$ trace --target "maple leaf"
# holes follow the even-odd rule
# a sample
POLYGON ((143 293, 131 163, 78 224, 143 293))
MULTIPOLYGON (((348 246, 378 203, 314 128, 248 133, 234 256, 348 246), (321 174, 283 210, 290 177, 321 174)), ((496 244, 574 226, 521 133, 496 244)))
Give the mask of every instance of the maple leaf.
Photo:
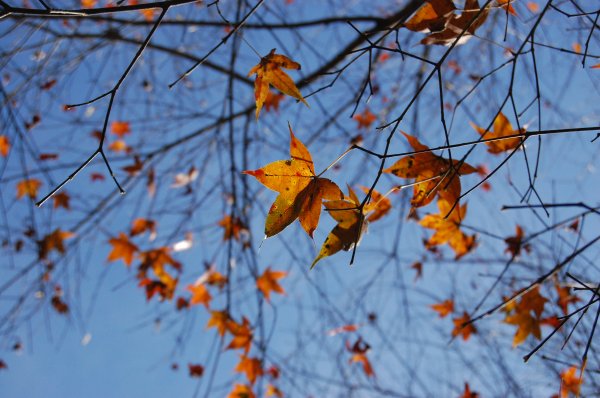
POLYGON ((236 365, 235 371, 239 373, 245 373, 246 376, 251 385, 254 385, 256 379, 262 375, 263 371, 261 361, 257 358, 250 358, 245 355, 240 355, 240 362, 236 365))
MULTIPOLYGON (((478 126, 473 123, 470 123, 473 128, 485 139, 495 139, 515 135, 525 135, 527 129, 523 128, 519 130, 514 130, 508 119, 501 111, 496 117, 493 124, 493 131, 486 131, 486 129, 478 126)), ((494 141, 486 141, 485 143, 488 147, 488 152, 495 154, 497 154, 515 149, 522 143, 522 139, 518 137, 505 139, 494 141)))
POLYGON ((228 325, 231 319, 229 313, 226 311, 210 311, 211 316, 208 321, 207 328, 216 327, 219 336, 223 337, 228 329, 228 325))
POLYGON ((247 231, 247 228, 241 220, 237 217, 231 217, 230 215, 226 215, 219 221, 218 225, 224 229, 223 239, 224 241, 234 239, 238 242, 240 239, 240 235, 242 231, 247 231))
POLYGON ((59 227, 51 233, 43 237, 41 241, 38 242, 38 258, 41 260, 46 259, 52 250, 54 250, 62 254, 66 253, 65 252, 64 240, 72 237, 75 235, 71 232, 67 231, 62 231, 59 227))
POLYGON ((421 278, 422 278, 423 270, 423 265, 421 262, 417 261, 411 265, 411 268, 415 270, 416 272, 415 276, 414 281, 416 281, 421 278))
POLYGON ((536 288, 531 289, 526 293, 522 296, 519 302, 516 306, 516 311, 519 312, 533 311, 536 317, 540 317, 543 312, 545 304, 548 300, 540 294, 539 286, 534 287, 536 288))
POLYGON ((39 188, 42 184, 40 180, 34 178, 30 179, 25 179, 18 182, 16 187, 17 191, 17 199, 20 199, 26 195, 30 197, 31 199, 35 199, 39 188))
POLYGON ((431 308, 438 313, 440 318, 443 318, 450 314, 454 311, 454 303, 452 299, 448 299, 444 301, 443 302, 430 305, 431 308))
POLYGON ((63 301, 60 295, 56 294, 51 298, 51 304, 54 309, 60 314, 67 314, 69 310, 69 306, 63 301))
POLYGON ((479 394, 476 392, 472 392, 468 383, 466 381, 463 394, 458 398, 479 398, 479 394))
POLYGON ((97 0, 81 0, 81 7, 84 8, 93 8, 96 6, 97 2, 97 0))
POLYGON ((52 196, 53 202, 53 208, 56 209, 60 207, 65 208, 63 209, 69 210, 70 208, 70 196, 64 191, 62 191, 52 196))
POLYGON ((560 390, 562 398, 568 398, 572 394, 576 397, 580 397, 580 389, 582 382, 582 377, 576 375, 577 368, 573 366, 566 370, 561 373, 561 386, 560 390))
POLYGON ((463 312, 463 316, 453 319, 454 327, 452 331, 452 336, 455 337, 461 335, 464 341, 468 340, 471 334, 477 333, 477 329, 475 327, 473 323, 467 323, 470 321, 470 317, 467 312, 463 312))
POLYGON ((204 368, 202 365, 198 364, 193 364, 189 363, 188 366, 189 376, 192 377, 198 378, 202 376, 204 372, 204 368))
POLYGON ((113 121, 111 124, 111 133, 118 136, 119 138, 123 138, 123 136, 124 136, 131 133, 130 125, 129 122, 119 121, 113 121))
POLYGON ((413 23, 413 30, 425 31, 429 30, 431 33, 420 42, 425 45, 450 45, 460 37, 457 44, 464 44, 474 35, 476 30, 484 23, 487 18, 489 11, 489 7, 481 10, 479 6, 478 0, 466 0, 462 11, 460 15, 456 14, 454 4, 451 0, 430 0, 421 8, 429 6, 419 16, 420 9, 414 17, 418 17, 413 23))
POLYGON ((267 398, 270 397, 284 398, 283 392, 278 388, 272 384, 268 384, 267 387, 267 391, 266 389, 265 395, 267 398))
POLYGON ((150 232, 150 240, 152 241, 156 236, 156 222, 152 220, 142 218, 138 218, 133 221, 131 230, 130 231, 130 236, 134 236, 142 234, 148 231, 150 232))
MULTIPOLYGON (((342 200, 338 200, 323 202, 330 216, 336 220, 337 224, 326 238, 317 256, 311 265, 311 269, 315 266, 317 262, 342 250, 348 251, 352 249, 355 243, 358 243, 362 234, 366 229, 370 221, 376 221, 388 213, 391 207, 391 202, 377 191, 373 190, 371 194, 371 201, 363 207, 362 212, 358 210, 360 202, 354 191, 348 186, 349 195, 342 200)), ((362 189, 366 192, 370 191, 366 188, 362 189)))
POLYGON ((424 145, 416 138, 406 133, 402 132, 411 146, 417 153, 403 157, 396 162, 390 167, 384 170, 385 173, 391 173, 401 178, 415 179, 414 192, 411 204, 414 207, 421 207, 430 203, 434 198, 436 194, 452 203, 456 202, 460 196, 461 190, 461 186, 459 176, 477 172, 477 169, 464 162, 454 159, 452 161, 433 154, 429 149, 429 147, 424 145))
POLYGON ((270 209, 265 222, 265 236, 270 237, 280 232, 298 218, 301 225, 308 235, 312 237, 320 219, 322 200, 334 200, 343 198, 343 194, 337 185, 328 179, 318 177, 315 173, 313 161, 309 151, 300 140, 295 137, 290 126, 290 160, 281 160, 273 162, 260 169, 243 171, 244 174, 251 175, 268 188, 279 193, 270 209))
POLYGON ((516 235, 505 239, 505 243, 507 244, 507 249, 504 251, 510 253, 513 257, 517 257, 521 252, 522 248, 528 253, 530 252, 531 248, 529 244, 523 244, 523 240, 524 234, 523 230, 520 225, 516 225, 516 235))
POLYGON ((245 316, 241 324, 237 323, 233 320, 229 320, 227 324, 228 331, 232 334, 233 338, 229 345, 228 344, 227 349, 239 349, 243 348, 246 355, 250 349, 252 342, 253 337, 253 333, 248 320, 245 316))
POLYGON ((123 233, 120 233, 118 238, 111 238, 108 243, 112 246, 112 250, 109 254, 107 261, 112 262, 122 258, 124 263, 128 266, 130 266, 133 260, 135 253, 139 251, 137 246, 129 241, 129 239, 127 235, 123 233))
POLYGON ((125 141, 120 139, 111 143, 108 148, 112 151, 115 152, 123 152, 127 153, 131 152, 131 150, 125 141))
POLYGON ((351 347, 348 342, 346 344, 347 348, 352 354, 349 363, 355 363, 357 362, 362 364, 365 374, 369 377, 374 377, 375 375, 369 360, 367 354, 370 349, 370 345, 363 341, 360 336, 351 347))
POLYGON ((354 115, 353 119, 357 122, 358 126, 357 126, 359 130, 364 129, 369 129, 373 123, 377 120, 377 116, 371 112, 367 107, 363 112, 364 113, 354 115))
POLYGON ((283 93, 299 100, 308 106, 302 95, 291 78, 281 68, 301 70, 301 65, 291 60, 287 57, 283 55, 275 53, 276 49, 272 49, 269 54, 261 59, 260 63, 254 66, 247 75, 250 76, 256 73, 255 88, 256 112, 256 119, 258 119, 261 110, 269 92, 269 85, 271 85, 283 93))
POLYGON ((7 157, 11 147, 10 141, 8 137, 4 135, 0 135, 0 155, 4 157, 7 157))
POLYGON ((513 348, 523 343, 531 333, 539 340, 541 337, 540 321, 539 318, 534 317, 528 312, 518 312, 514 314, 507 316, 505 320, 506 323, 514 325, 517 325, 517 330, 513 340, 513 348))
POLYGON ((510 14, 514 16, 518 16, 517 15, 516 11, 512 5, 512 3, 517 0, 497 0, 497 2, 500 7, 501 8, 505 10, 510 14))
POLYGON ((147 296, 149 300, 155 293, 159 293, 162 299, 172 299, 178 280, 166 271, 166 265, 169 265, 177 271, 181 271, 181 264, 172 258, 169 253, 170 249, 167 247, 161 247, 145 251, 140 253, 141 264, 138 267, 138 273, 137 278, 141 281, 139 286, 146 286, 147 296), (158 280, 148 280, 147 273, 150 268, 158 280))
POLYGON ((272 110, 278 112, 280 102, 283 100, 284 96, 283 94, 275 93, 273 93, 270 89, 265 100, 264 105, 264 109, 268 112, 272 110))
POLYGON ((455 253, 455 258, 458 259, 473 250, 476 244, 475 235, 467 235, 459 228, 466 215, 467 205, 457 205, 449 214, 452 205, 445 200, 440 199, 438 202, 439 214, 429 214, 423 217, 418 223, 425 228, 436 230, 426 243, 426 247, 431 247, 447 243, 455 253))
POLYGON ((243 384, 235 384, 233 389, 226 398, 256 398, 256 397, 252 390, 250 386, 243 384))
POLYGON ((256 284, 257 288, 262 292, 265 297, 267 301, 270 301, 270 295, 271 291, 281 294, 285 294, 284 290, 279 284, 278 280, 283 278, 287 276, 287 272, 281 271, 271 271, 270 267, 267 267, 261 276, 257 277, 256 284))
POLYGON ((557 303, 556 302, 566 316, 568 313, 568 305, 571 303, 575 303, 581 301, 581 300, 578 296, 572 295, 570 291, 572 289, 568 286, 561 287, 558 283, 554 285, 558 295, 557 303))
POLYGON ((190 305, 203 304, 207 309, 209 305, 212 298, 207 288, 202 284, 195 285, 188 285, 187 290, 191 292, 192 296, 189 302, 190 305))

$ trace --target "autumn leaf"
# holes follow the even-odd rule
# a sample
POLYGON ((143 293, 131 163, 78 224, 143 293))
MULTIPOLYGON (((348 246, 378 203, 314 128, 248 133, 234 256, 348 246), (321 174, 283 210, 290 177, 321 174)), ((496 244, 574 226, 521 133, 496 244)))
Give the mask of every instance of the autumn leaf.
POLYGON ((299 100, 308 106, 302 95, 291 78, 281 68, 301 70, 301 65, 280 54, 275 53, 276 49, 272 49, 270 53, 261 59, 260 63, 254 66, 247 75, 249 76, 256 74, 255 86, 256 114, 257 119, 268 95, 270 85, 287 95, 291 96, 299 100))
POLYGON ((38 258, 41 260, 46 259, 53 250, 64 255, 65 251, 64 240, 72 237, 75 235, 71 232, 67 231, 62 231, 59 227, 51 233, 44 236, 38 244, 38 258))
POLYGON ((245 316, 241 324, 237 323, 233 320, 229 320, 227 324, 228 331, 232 334, 233 338, 229 345, 228 344, 227 349, 244 349, 244 352, 247 354, 250 349, 252 342, 253 337, 253 333, 248 320, 245 316))
POLYGON ((256 398, 256 397, 252 390, 250 386, 243 384, 235 384, 235 385, 233 389, 226 398, 256 398))
POLYGON ((283 99, 285 95, 277 93, 272 93, 274 92, 270 90, 269 91, 266 98, 264 103, 264 107, 265 111, 269 112, 273 110, 274 111, 278 112, 280 103, 283 99))
POLYGON ((53 202, 53 208, 56 209, 60 207, 65 208, 63 209, 69 210, 70 208, 70 196, 64 191, 57 193, 52 196, 53 202))
POLYGON ((263 371, 261 361, 257 358, 250 358, 245 355, 240 355, 240 362, 236 365, 235 371, 239 373, 245 373, 246 376, 251 385, 255 384, 256 379, 263 374, 263 371))
POLYGON ((189 302, 190 305, 203 304, 207 309, 209 305, 212 298, 208 290, 204 284, 199 284, 195 285, 188 285, 187 290, 193 294, 189 302))
POLYGON ((510 14, 514 16, 517 16, 516 10, 514 8, 512 4, 512 3, 516 1, 517 0, 497 0, 497 2, 500 7, 501 8, 505 10, 510 14))
MULTIPOLYGON (((377 191, 373 190, 371 194, 371 201, 363 207, 362 212, 358 209, 360 202, 355 192, 348 186, 349 195, 342 200, 338 200, 323 202, 330 216, 336 220, 337 224, 326 238, 317 256, 311 265, 311 269, 315 266, 317 262, 342 250, 348 251, 352 249, 355 243, 358 243, 362 234, 366 229, 370 221, 376 221, 388 213, 391 207, 391 202, 377 191)), ((365 193, 370 190, 364 188, 365 193)))
POLYGON ((436 32, 442 31, 445 27, 448 20, 453 14, 456 9, 452 0, 427 0, 416 12, 413 16, 404 23, 404 27, 412 31, 419 32, 427 31, 436 32))
POLYGON ((257 278, 256 283, 257 288, 262 292, 265 297, 267 301, 270 301, 270 295, 271 291, 281 294, 285 294, 284 290, 279 284, 278 280, 283 278, 287 276, 287 272, 281 271, 271 271, 270 267, 267 267, 263 274, 257 278))
POLYGON ((62 300, 62 296, 57 294, 56 294, 52 296, 51 300, 51 304, 54 309, 60 314, 67 314, 69 311, 69 307, 67 303, 62 300))
POLYGON ((251 175, 268 188, 279 193, 270 209, 265 222, 265 236, 270 237, 280 232, 298 218, 301 225, 308 235, 312 237, 315 229, 317 228, 321 212, 322 200, 334 200, 343 198, 343 194, 337 185, 328 179, 322 178, 315 175, 314 165, 310 153, 303 143, 295 137, 290 127, 290 160, 280 160, 269 164, 260 169, 243 171, 244 174, 251 175))
POLYGON ((370 346, 359 337, 351 347, 347 341, 347 348, 352 354, 352 355, 349 361, 351 363, 361 363, 363 367, 363 370, 368 377, 374 377, 375 375, 370 362, 367 356, 368 351, 370 350, 370 346))
POLYGON ((267 389, 264 396, 268 398, 271 397, 283 398, 284 396, 283 392, 278 388, 272 384, 267 384, 267 389))
POLYGON ((16 187, 17 193, 17 199, 20 199, 25 196, 29 196, 31 199, 35 199, 37 195, 39 187, 43 184, 39 179, 31 178, 33 179, 25 179, 18 182, 16 187))
MULTIPOLYGON (((438 15, 437 11, 432 22, 425 27, 432 32, 420 42, 425 45, 444 45, 449 46, 458 39, 457 45, 466 43, 475 33, 478 28, 484 23, 487 18, 490 8, 480 9, 478 0, 466 0, 462 12, 458 15, 453 11, 441 20, 434 18, 438 15)), ((432 1, 443 5, 437 8, 445 10, 450 9, 450 2, 454 8, 453 2, 447 0, 443 1, 436 0, 432 1)))
POLYGON ((416 281, 421 278, 422 278, 423 270, 423 265, 422 263, 417 261, 411 265, 411 268, 415 270, 416 272, 415 276, 414 281, 416 281))
POLYGON ((118 136, 119 138, 123 138, 126 135, 131 133, 130 125, 129 122, 121 121, 113 121, 111 124, 111 133, 118 136))
POLYGON ((130 236, 136 236, 142 234, 146 232, 150 232, 150 240, 152 241, 156 236, 156 221, 142 218, 137 218, 132 222, 132 227, 130 231, 130 236))
POLYGON ((443 318, 450 314, 454 311, 454 303, 452 299, 448 299, 444 301, 443 302, 430 305, 431 308, 438 313, 440 318, 443 318))
POLYGON ((540 290, 539 286, 535 286, 537 287, 531 289, 521 297, 520 301, 517 304, 515 310, 518 312, 534 311, 535 316, 540 317, 543 312, 545 304, 548 300, 540 294, 540 290))
POLYGON ((112 250, 109 254, 107 261, 112 262, 122 258, 124 263, 128 266, 130 266, 133 260, 135 253, 138 252, 138 247, 134 244, 130 242, 128 237, 125 233, 120 233, 118 238, 111 238, 108 243, 112 246, 112 250))
POLYGON ((468 383, 465 382, 464 392, 463 393, 459 398, 479 398, 479 394, 476 392, 472 392, 468 383))
POLYGON ((454 327, 452 331, 452 336, 455 337, 460 335, 465 341, 469 339, 470 335, 477 333, 477 329, 475 327, 473 323, 469 323, 471 319, 467 312, 463 312, 462 316, 453 319, 454 327))
POLYGON ((362 328, 362 324, 347 324, 349 325, 345 325, 332 329, 329 330, 325 333, 329 336, 335 336, 342 333, 346 333, 353 332, 357 331, 361 326, 362 328))
POLYGON ((507 249, 504 251, 510 253, 514 257, 519 256, 523 248, 528 254, 531 249, 529 244, 523 244, 523 240, 524 234, 523 230, 520 225, 516 225, 516 232, 515 236, 509 237, 504 240, 507 245, 507 249))
POLYGON ((367 107, 363 112, 364 113, 354 115, 353 119, 357 122, 357 126, 359 130, 364 129, 369 129, 373 123, 377 120, 377 116, 371 112, 367 107))
POLYGON ((560 286, 558 283, 554 285, 558 295, 557 303, 563 312, 566 316, 568 313, 568 305, 581 301, 579 297, 571 294, 571 288, 568 286, 560 286))
POLYGON ((189 363, 188 366, 189 376, 192 377, 198 378, 202 376, 204 372, 204 368, 202 365, 198 364, 193 364, 189 363))
POLYGON ((237 241, 241 240, 240 239, 240 235, 242 231, 247 231, 247 227, 243 223, 238 217, 233 217, 229 215, 225 215, 219 222, 218 225, 222 227, 224 231, 223 236, 224 241, 233 239, 237 241))
POLYGON ((97 2, 97 0, 81 0, 81 7, 84 8, 93 8, 96 6, 97 2))
POLYGON ((414 192, 411 202, 412 207, 421 207, 431 203, 437 194, 448 202, 455 203, 460 196, 461 190, 460 176, 477 172, 477 169, 464 162, 454 159, 452 161, 433 154, 428 147, 422 144, 417 138, 402 132, 413 149, 417 153, 403 157, 382 172, 391 173, 401 178, 415 179, 414 192))
POLYGON ((467 235, 459 228, 466 215, 467 205, 457 205, 449 215, 452 204, 441 198, 438 202, 439 214, 429 214, 423 217, 418 223, 425 228, 436 230, 426 243, 426 247, 431 247, 444 244, 448 244, 455 253, 455 258, 458 259, 473 250, 476 244, 475 235, 467 235))
POLYGON ((5 135, 0 135, 0 155, 4 157, 7 157, 10 150, 11 146, 9 138, 5 135))
POLYGON ((4 360, 0 360, 0 370, 4 370, 8 369, 8 367, 5 361, 4 360))
POLYGON ((168 265, 178 272, 181 271, 181 264, 171 257, 169 247, 160 247, 152 250, 140 252, 139 256, 141 260, 138 270, 138 279, 143 280, 147 279, 148 271, 151 269, 157 280, 151 280, 152 291, 147 289, 147 293, 152 292, 152 295, 148 295, 149 300, 154 293, 159 293, 162 299, 171 300, 178 282, 178 278, 172 277, 174 276, 167 271, 166 266, 168 265))
POLYGON ((545 304, 548 300, 539 293, 539 286, 536 287, 523 294, 519 301, 504 310, 507 314, 504 322, 513 325, 517 326, 513 342, 513 347, 520 345, 531 335, 538 339, 541 339, 540 318, 543 312, 545 304))
POLYGON ((207 324, 207 328, 211 328, 213 327, 217 329, 219 336, 223 337, 228 329, 228 324, 231 319, 227 311, 210 311, 210 317, 207 324))
POLYGON ((501 140, 491 141, 486 141, 485 143, 488 147, 488 152, 495 154, 497 154, 515 149, 522 143, 522 138, 514 137, 516 138, 501 139, 503 137, 518 135, 523 135, 523 139, 526 132, 526 128, 522 128, 519 130, 514 130, 508 118, 501 112, 496 117, 493 124, 493 131, 486 131, 486 129, 478 126, 473 123, 470 123, 473 128, 485 139, 499 139, 501 140))
POLYGON ((582 382, 582 377, 576 375, 577 368, 573 366, 566 370, 561 373, 561 383, 560 392, 562 398, 568 398, 571 394, 576 397, 580 397, 580 389, 582 382))

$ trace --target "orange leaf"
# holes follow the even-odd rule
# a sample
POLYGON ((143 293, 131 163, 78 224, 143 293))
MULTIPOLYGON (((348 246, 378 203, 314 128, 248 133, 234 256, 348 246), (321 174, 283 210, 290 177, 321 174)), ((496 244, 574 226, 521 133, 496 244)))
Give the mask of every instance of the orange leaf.
POLYGON ((240 235, 242 231, 247 231, 247 228, 238 217, 231 217, 230 215, 226 215, 219 221, 218 225, 224 229, 223 239, 224 241, 234 239, 238 242, 240 239, 240 235))
POLYGON ((523 244, 523 239, 524 235, 523 230, 518 224, 516 227, 516 235, 505 239, 505 243, 507 244, 507 249, 504 251, 510 253, 513 257, 517 257, 521 252, 523 248, 528 254, 531 249, 529 244, 523 244))
POLYGON ((485 139, 500 139, 496 141, 486 141, 485 143, 488 147, 488 152, 495 154, 497 154, 515 149, 521 145, 522 139, 518 137, 505 139, 501 138, 513 135, 525 135, 527 129, 523 128, 519 130, 514 130, 508 118, 501 112, 496 117, 493 124, 493 131, 487 131, 483 128, 478 126, 473 123, 470 123, 473 128, 485 139))
POLYGON ((130 126, 129 122, 119 121, 113 121, 111 124, 111 133, 116 135, 121 138, 126 135, 131 133, 130 126))
POLYGON ((577 368, 573 366, 566 370, 561 373, 561 387, 560 389, 562 398, 568 398, 572 394, 576 397, 580 397, 580 389, 582 382, 582 377, 576 375, 577 368))
POLYGON ((477 333, 477 329, 475 327, 473 323, 467 323, 470 321, 470 317, 467 312, 463 312, 463 316, 453 319, 454 327, 452 334, 453 338, 459 335, 461 335, 464 341, 468 340, 471 334, 477 333))
POLYGON ((63 231, 58 228, 51 233, 43 237, 41 241, 38 244, 38 259, 46 259, 50 253, 50 252, 54 250, 62 254, 65 254, 64 240, 72 237, 75 235, 71 232, 67 231, 63 231))
POLYGON ((434 311, 438 312, 440 318, 444 318, 445 317, 454 311, 454 303, 452 299, 448 299, 444 301, 443 302, 431 305, 430 306, 434 311))
POLYGON ((359 130, 362 129, 369 129, 373 123, 377 120, 377 116, 371 112, 367 107, 361 114, 354 115, 353 119, 357 122, 358 126, 357 126, 359 130))
POLYGON ((472 392, 468 383, 465 382, 465 386, 463 394, 459 397, 462 398, 479 398, 479 394, 476 392, 472 392))
POLYGON ((202 284, 196 285, 188 285, 187 290, 191 292, 192 296, 189 302, 190 305, 203 304, 207 309, 209 305, 212 298, 207 288, 202 284))
POLYGON ((52 196, 53 202, 53 208, 55 209, 61 207, 68 210, 70 209, 70 203, 69 205, 70 197, 65 191, 62 191, 52 196))
POLYGON ((555 288, 557 292, 558 296, 557 303, 562 310, 565 315, 569 314, 568 313, 568 305, 571 303, 575 303, 581 301, 579 297, 571 294, 570 292, 571 288, 568 286, 561 287, 559 284, 555 284, 555 288))
POLYGON ((284 398, 283 392, 278 388, 272 384, 268 384, 267 387, 267 391, 266 389, 265 395, 267 398, 270 397, 284 398))
POLYGON ((384 170, 385 173, 391 173, 401 178, 415 179, 414 192, 411 202, 413 207, 421 207, 430 203, 434 198, 436 194, 452 203, 456 202, 460 196, 461 190, 461 186, 459 176, 474 173, 478 170, 465 162, 461 163, 455 159, 451 162, 447 159, 434 155, 427 146, 423 145, 417 138, 402 132, 415 152, 420 152, 415 154, 403 157, 396 162, 390 167, 384 170))
POLYGON ((516 314, 507 316, 504 322, 517 326, 517 330, 514 337, 513 342, 513 348, 523 343, 531 333, 539 340, 541 338, 540 319, 534 317, 528 312, 517 312, 516 314))
POLYGON ((130 232, 130 236, 134 236, 142 234, 148 231, 150 232, 150 240, 154 240, 156 236, 156 222, 152 220, 140 218, 138 218, 133 221, 133 224, 130 232))
POLYGON ((283 93, 293 97, 308 105, 293 81, 281 68, 301 70, 300 64, 296 63, 285 56, 275 53, 276 49, 272 49, 270 53, 261 59, 260 63, 254 66, 247 75, 249 76, 256 74, 255 86, 256 112, 256 118, 258 119, 261 110, 269 94, 269 86, 271 85, 283 93))
POLYGON ((303 143, 295 137, 290 126, 290 160, 281 160, 273 162, 260 169, 243 171, 244 174, 251 175, 268 188, 279 193, 270 209, 265 222, 265 235, 270 237, 280 232, 298 218, 301 225, 308 235, 312 237, 320 218, 322 200, 328 200, 343 199, 343 194, 337 185, 328 179, 320 178, 315 175, 314 166, 310 153, 303 143))
POLYGON ((245 373, 246 376, 251 385, 253 385, 258 377, 262 375, 263 373, 261 362, 258 358, 250 358, 244 355, 240 355, 240 362, 236 365, 235 371, 239 373, 245 373))
POLYGON ((32 179, 25 179, 18 182, 16 187, 17 191, 17 199, 20 199, 26 195, 30 197, 31 199, 35 199, 39 188, 43 183, 39 180, 34 178, 32 179))
POLYGON ((3 157, 7 157, 11 147, 10 142, 8 137, 4 135, 0 135, 0 153, 3 157))
POLYGON ((207 328, 216 327, 219 336, 223 337, 228 329, 228 324, 230 321, 230 317, 228 311, 210 311, 211 316, 208 321, 207 328))
POLYGON ((233 339, 227 347, 227 349, 239 349, 243 348, 246 355, 250 349, 252 342, 253 337, 253 333, 248 320, 246 317, 243 317, 243 321, 241 325, 232 320, 230 320, 227 324, 228 331, 233 335, 233 339))
POLYGON ((358 362, 362 364, 365 374, 369 377, 374 377, 375 375, 369 360, 366 355, 367 354, 356 354, 351 357, 350 362, 358 362))
POLYGON ((281 294, 285 294, 284 290, 279 284, 278 280, 283 278, 287 276, 287 272, 281 271, 271 271, 270 267, 267 267, 263 274, 257 278, 256 283, 257 288, 262 292, 265 297, 267 301, 270 301, 270 295, 271 291, 281 294))
POLYGON ((226 398, 256 398, 256 397, 252 390, 250 386, 243 384, 235 384, 234 388, 229 394, 226 398))
POLYGON ((109 243, 112 247, 112 251, 110 252, 107 260, 111 262, 122 259, 127 266, 130 266, 133 260, 135 254, 138 250, 137 246, 129 241, 129 239, 126 234, 120 233, 118 238, 110 238, 109 243))

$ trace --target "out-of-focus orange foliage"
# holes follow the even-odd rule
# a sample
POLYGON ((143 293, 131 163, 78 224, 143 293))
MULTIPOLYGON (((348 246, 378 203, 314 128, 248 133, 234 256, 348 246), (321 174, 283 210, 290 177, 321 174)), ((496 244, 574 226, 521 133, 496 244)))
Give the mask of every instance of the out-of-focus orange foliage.
POLYGON ((96 6, 97 2, 97 0, 81 0, 81 7, 84 8, 93 8, 96 6))
POLYGON ((111 133, 118 136, 119 138, 123 138, 126 135, 131 133, 130 124, 129 122, 121 121, 113 121, 111 124, 111 133))
POLYGON ((452 299, 447 299, 440 303, 437 303, 429 306, 438 313, 440 318, 444 318, 450 314, 454 311, 454 303, 452 299))
POLYGON ((464 341, 468 340, 471 334, 477 333, 477 330, 473 323, 469 323, 471 318, 467 312, 463 312, 462 316, 453 319, 454 327, 452 331, 452 336, 455 337, 461 335, 464 341))
POLYGON ((156 222, 153 220, 141 218, 137 218, 132 222, 132 227, 130 231, 130 236, 136 236, 142 234, 146 232, 150 232, 150 240, 153 240, 156 235, 156 222))
POLYGON ((30 179, 25 179, 18 182, 16 187, 17 193, 17 199, 21 199, 22 197, 27 196, 34 200, 37 196, 38 190, 42 183, 40 180, 34 178, 30 179))
POLYGON ((476 244, 475 235, 467 235, 459 228, 466 215, 467 205, 457 205, 449 215, 452 204, 442 199, 438 200, 439 213, 426 215, 418 222, 423 227, 435 230, 435 232, 426 243, 426 247, 431 247, 447 243, 454 251, 456 260, 460 258, 474 249, 476 244))
POLYGON ((293 81, 281 68, 301 70, 301 65, 295 62, 283 55, 275 53, 276 49, 272 49, 269 54, 261 59, 260 63, 254 66, 247 75, 250 76, 256 73, 255 87, 256 111, 256 118, 258 119, 261 110, 269 92, 269 85, 271 85, 283 93, 299 100, 308 106, 302 95, 293 81))
POLYGON ((238 217, 231 217, 230 215, 226 215, 219 221, 218 225, 224 229, 223 240, 229 240, 234 239, 239 241, 241 232, 247 230, 247 228, 238 217))
POLYGON ((478 126, 473 123, 470 123, 473 128, 485 139, 499 139, 494 141, 486 141, 485 143, 488 147, 488 152, 495 154, 497 154, 515 149, 521 145, 522 139, 518 137, 512 138, 502 139, 503 137, 519 135, 525 135, 527 129, 523 128, 515 130, 506 116, 501 111, 495 119, 493 125, 493 130, 488 131, 484 128, 478 126))
POLYGON ((281 271, 271 271, 270 267, 267 267, 261 276, 257 277, 256 284, 257 288, 262 292, 265 297, 267 301, 270 301, 270 295, 271 291, 281 294, 285 294, 284 290, 279 284, 278 280, 283 278, 287 276, 287 272, 281 271))
POLYGON ((429 204, 437 194, 448 202, 454 204, 460 196, 461 190, 460 175, 475 173, 477 169, 464 162, 454 159, 452 161, 433 154, 428 147, 422 144, 417 138, 402 132, 415 152, 419 152, 401 158, 390 167, 384 170, 385 173, 391 173, 401 178, 415 179, 414 194, 411 203, 413 207, 420 207, 429 204))
POLYGON ((212 298, 208 290, 204 284, 199 284, 195 285, 188 285, 187 290, 191 292, 192 296, 189 301, 189 305, 203 304, 207 309, 209 305, 212 298))
POLYGON ((169 300, 173 297, 178 281, 175 277, 166 270, 167 265, 171 266, 174 270, 181 271, 181 264, 172 258, 169 252, 171 250, 167 247, 160 247, 139 253, 141 262, 138 268, 138 272, 137 277, 140 281, 140 286, 145 286, 148 300, 152 298, 155 294, 159 294, 160 298, 169 300), (152 270, 157 279, 153 280, 148 277, 148 270, 152 270))
POLYGON ((268 384, 267 387, 267 391, 266 389, 265 395, 267 398, 272 397, 283 398, 284 396, 283 392, 273 384, 268 384))
POLYGON ((320 218, 322 200, 334 200, 343 198, 343 194, 337 185, 328 179, 315 176, 314 165, 310 153, 303 143, 295 137, 290 126, 290 160, 282 160, 273 162, 260 169, 243 171, 243 173, 253 176, 266 187, 279 193, 268 213, 265 224, 265 233, 268 238, 280 232, 298 218, 302 226, 308 235, 312 237, 320 218))
POLYGON ((60 207, 65 208, 63 209, 69 210, 70 208, 70 197, 67 192, 63 191, 57 193, 52 196, 53 202, 53 208, 56 209, 60 207))
POLYGON ((50 252, 54 250, 62 254, 65 254, 64 240, 72 237, 75 235, 71 232, 67 231, 62 231, 59 227, 51 233, 43 237, 38 244, 38 258, 41 260, 47 258, 50 252))
POLYGON ((537 286, 523 295, 517 303, 513 303, 505 308, 506 315, 505 322, 509 324, 518 326, 513 341, 513 348, 523 343, 530 334, 539 340, 541 337, 541 316, 543 312, 545 304, 548 300, 540 294, 537 286))
POLYGON ((256 397, 250 386, 243 384, 235 384, 235 385, 233 389, 229 394, 227 398, 256 398, 256 397))
POLYGON ((244 352, 247 354, 251 347, 253 336, 253 332, 250 326, 250 324, 247 318, 243 317, 242 323, 237 323, 230 319, 227 323, 227 327, 228 331, 232 334, 233 338, 229 345, 228 344, 227 349, 244 349, 244 352))
POLYGON ((284 99, 284 95, 283 94, 275 93, 272 91, 270 89, 265 100, 264 105, 265 111, 270 112, 270 111, 274 111, 278 112, 280 104, 280 102, 284 99))
POLYGON ((4 157, 7 157, 11 147, 9 138, 8 137, 4 135, 0 135, 0 155, 4 157))
POLYGON ((568 286, 560 286, 558 283, 554 285, 558 295, 557 303, 565 315, 569 314, 568 313, 568 305, 581 301, 579 297, 571 294, 571 288, 568 286))
POLYGON ((466 381, 463 394, 458 398, 479 398, 479 394, 476 392, 471 391, 469 384, 466 381))
POLYGON ((138 247, 130 241, 127 235, 123 233, 120 233, 118 238, 110 238, 109 243, 112 247, 112 251, 109 253, 107 261, 111 262, 122 259, 127 266, 130 266, 137 251, 139 251, 138 247))
POLYGON ((505 252, 510 253, 514 258, 520 255, 522 249, 529 253, 532 247, 528 244, 523 244, 524 232, 520 225, 516 225, 516 232, 515 236, 509 237, 504 240, 507 245, 505 252))
POLYGON ((370 109, 366 108, 362 113, 354 115, 353 119, 357 122, 357 126, 359 130, 362 129, 369 129, 373 123, 377 120, 377 116, 370 111, 370 109))
POLYGON ((228 325, 231 319, 229 313, 225 311, 210 311, 210 317, 207 324, 207 328, 216 327, 219 336, 223 337, 228 329, 228 325))
POLYGON ((568 398, 571 394, 575 397, 579 397, 582 381, 582 376, 576 376, 577 368, 573 366, 561 372, 561 385, 560 390, 561 398, 568 398))
POLYGON ((357 341, 356 341, 351 347, 347 341, 346 345, 348 350, 352 353, 352 355, 349 361, 351 363, 355 363, 357 362, 362 364, 365 374, 369 377, 374 377, 375 375, 370 362, 367 356, 368 351, 370 350, 370 346, 359 337, 357 341))
POLYGON ((251 385, 253 385, 258 377, 259 377, 263 374, 263 370, 261 362, 258 358, 251 358, 244 355, 240 355, 240 360, 235 369, 236 372, 245 374, 247 378, 251 385))

